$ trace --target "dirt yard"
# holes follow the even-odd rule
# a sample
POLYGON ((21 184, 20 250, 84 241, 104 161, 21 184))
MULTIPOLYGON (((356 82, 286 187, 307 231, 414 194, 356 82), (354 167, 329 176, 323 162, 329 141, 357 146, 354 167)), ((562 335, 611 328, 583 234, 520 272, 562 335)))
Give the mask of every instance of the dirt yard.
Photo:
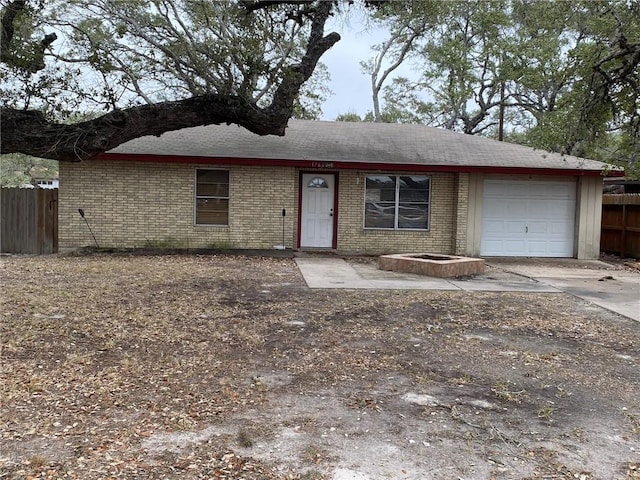
POLYGON ((309 290, 291 259, 212 255, 97 255, 1 258, 0 391, 0 479, 304 479, 308 480, 447 479, 639 479, 640 473, 640 324, 563 294, 309 290))

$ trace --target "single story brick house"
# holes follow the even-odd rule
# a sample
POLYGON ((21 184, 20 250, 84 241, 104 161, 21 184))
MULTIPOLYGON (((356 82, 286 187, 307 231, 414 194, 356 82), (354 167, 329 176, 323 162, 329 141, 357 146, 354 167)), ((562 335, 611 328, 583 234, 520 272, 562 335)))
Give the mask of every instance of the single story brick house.
POLYGON ((59 213, 59 244, 62 251, 95 243, 77 209, 82 209, 101 247, 265 248, 328 249, 343 253, 371 254, 421 252, 490 257, 497 256, 598 258, 599 250, 603 163, 418 125, 309 121, 290 120, 285 137, 257 136, 235 125, 195 127, 132 140, 91 161, 60 164, 59 213))

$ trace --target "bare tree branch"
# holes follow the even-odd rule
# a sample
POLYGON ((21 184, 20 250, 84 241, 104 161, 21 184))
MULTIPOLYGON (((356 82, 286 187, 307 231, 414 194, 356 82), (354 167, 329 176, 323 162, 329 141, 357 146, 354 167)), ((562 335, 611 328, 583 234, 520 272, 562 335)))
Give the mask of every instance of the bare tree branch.
POLYGON ((340 40, 340 35, 334 32, 324 37, 324 26, 331 12, 332 2, 320 0, 312 22, 310 37, 306 51, 300 62, 285 69, 284 79, 274 94, 272 104, 266 109, 270 114, 282 119, 284 125, 286 125, 286 120, 291 116, 293 105, 304 82, 310 78, 314 71, 321 56, 336 43, 340 40))
POLYGON ((397 35, 392 35, 382 46, 379 54, 375 57, 373 66, 370 74, 372 90, 373 111, 375 122, 382 122, 382 115, 380 109, 380 92, 389 75, 398 68, 402 64, 412 48, 414 41, 422 36, 427 25, 423 22, 420 27, 416 29, 409 27, 410 33, 408 34, 401 32, 397 35), (403 42, 394 62, 380 74, 384 58, 392 47, 399 42, 403 42))

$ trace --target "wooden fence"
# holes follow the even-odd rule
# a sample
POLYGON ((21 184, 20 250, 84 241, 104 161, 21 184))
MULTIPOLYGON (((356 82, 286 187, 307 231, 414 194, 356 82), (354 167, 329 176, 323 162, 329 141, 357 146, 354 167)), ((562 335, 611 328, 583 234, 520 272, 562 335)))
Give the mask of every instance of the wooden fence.
POLYGON ((0 251, 4 253, 21 253, 40 254, 55 253, 58 249, 58 189, 33 189, 1 188, 0 193, 0 251))
POLYGON ((603 196, 602 215, 601 252, 612 253, 624 257, 640 258, 640 194, 608 194, 603 196))

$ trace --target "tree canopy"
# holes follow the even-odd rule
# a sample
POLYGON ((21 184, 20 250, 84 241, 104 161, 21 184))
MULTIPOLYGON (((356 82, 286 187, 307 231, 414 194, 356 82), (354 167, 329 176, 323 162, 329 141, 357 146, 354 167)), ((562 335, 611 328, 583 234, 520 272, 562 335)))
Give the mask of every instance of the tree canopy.
MULTIPOLYGON (((1 124, 0 153, 19 153, 66 161, 89 159, 135 137, 206 124, 234 123, 258 134, 283 135, 289 117, 316 118, 326 91, 326 71, 320 62, 321 56, 339 40, 338 33, 324 33, 328 17, 353 2, 313 0, 67 0, 1 0, 0 63, 1 124)), ((361 1, 377 21, 389 29, 390 37, 376 47, 374 57, 362 64, 371 77, 372 111, 362 120, 422 123, 468 133, 495 136, 544 149, 605 160, 619 160, 632 173, 640 150, 640 3, 626 0, 576 0, 572 2, 517 0, 424 0, 417 2, 361 1), (417 73, 410 78, 396 73, 407 64, 417 73)))
MULTIPOLYGON (((341 38, 337 33, 324 34, 325 24, 337 3, 318 0, 128 0, 5 0, 2 9, 0 37, 0 89, 2 97, 0 153, 19 152, 40 157, 68 161, 88 159, 131 139, 144 135, 159 135, 166 131, 207 124, 234 123, 258 134, 283 135, 288 119, 297 112, 301 116, 313 115, 313 98, 300 102, 300 95, 316 70, 321 56, 341 38), (88 116, 77 122, 79 112, 90 112, 88 116)), ((312 83, 310 95, 323 95, 312 83)))
POLYGON ((446 2, 426 0, 422 2, 388 2, 378 13, 378 20, 389 28, 389 38, 375 48, 374 58, 362 65, 372 80, 373 120, 422 123, 472 134, 501 136, 536 147, 564 153, 606 160, 619 160, 631 172, 639 165, 640 137, 640 3, 621 0, 578 0, 571 2, 516 0, 453 0, 446 2), (417 74, 412 77, 391 74, 401 66, 409 63, 417 74))

